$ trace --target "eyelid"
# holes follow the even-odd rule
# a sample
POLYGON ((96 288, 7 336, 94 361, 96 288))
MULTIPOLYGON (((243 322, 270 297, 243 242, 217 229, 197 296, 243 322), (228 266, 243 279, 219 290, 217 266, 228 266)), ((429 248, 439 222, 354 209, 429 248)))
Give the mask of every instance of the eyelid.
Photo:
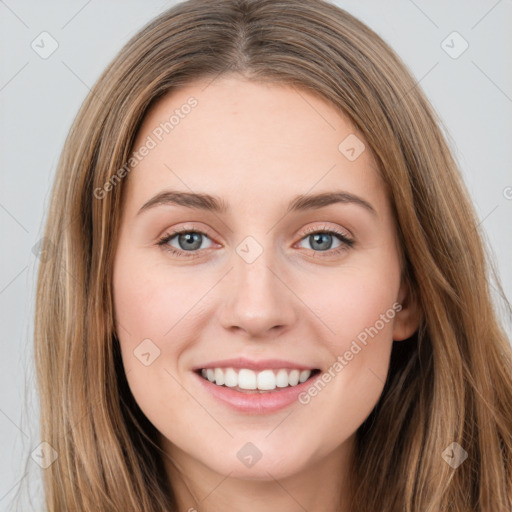
MULTIPOLYGON (((200 257, 202 252, 208 249, 202 249, 191 251, 186 251, 167 245, 169 241, 178 235, 191 232, 197 233, 207 237, 212 243, 216 243, 209 233, 207 229, 196 228, 196 226, 187 224, 177 228, 172 228, 166 231, 162 236, 158 237, 157 244, 170 253, 188 258, 200 257)), ((345 233, 338 227, 335 228, 325 225, 321 227, 317 226, 310 226, 304 229, 301 233, 300 238, 296 243, 302 242, 308 235, 316 233, 325 233, 337 236, 341 244, 339 247, 323 251, 317 251, 309 250, 322 255, 323 252, 326 256, 333 256, 344 250, 351 248, 355 243, 352 235, 345 233)))
POLYGON ((157 240, 160 240, 165 237, 172 236, 179 234, 192 232, 199 233, 206 236, 213 241, 214 237, 210 229, 196 226, 192 223, 187 223, 176 227, 168 228, 163 231, 163 234, 157 237, 157 240))
POLYGON ((199 257, 201 257, 204 251, 209 249, 201 249, 193 251, 185 251, 174 247, 168 244, 172 239, 181 234, 191 232, 198 233, 206 237, 214 244, 216 243, 210 234, 208 229, 199 228, 192 223, 187 223, 176 228, 169 228, 165 230, 163 234, 156 238, 156 246, 170 254, 179 258, 186 259, 193 259, 199 257))
POLYGON ((329 233, 335 233, 349 240, 353 241, 353 237, 349 231, 343 228, 336 227, 332 227, 324 224, 320 229, 318 226, 312 226, 306 227, 302 234, 303 238, 308 235, 314 233, 328 232, 329 233))
POLYGON ((308 249, 308 252, 313 254, 314 258, 321 258, 338 257, 342 253, 352 248, 355 244, 355 240, 351 234, 347 231, 346 233, 338 227, 330 227, 326 225, 322 227, 315 226, 308 227, 303 231, 301 233, 301 237, 295 245, 300 243, 308 238, 311 234, 322 233, 328 234, 338 239, 340 246, 323 251, 316 251, 312 249, 308 249))

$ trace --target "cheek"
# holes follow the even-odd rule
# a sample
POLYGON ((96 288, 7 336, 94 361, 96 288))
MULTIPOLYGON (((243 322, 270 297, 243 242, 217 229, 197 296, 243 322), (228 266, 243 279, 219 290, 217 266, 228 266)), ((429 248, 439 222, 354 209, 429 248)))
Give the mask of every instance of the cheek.
POLYGON ((170 436, 178 435, 180 422, 170 422, 168 415, 172 411, 183 411, 190 407, 189 398, 177 381, 176 361, 178 361, 187 337, 183 332, 183 327, 187 322, 180 322, 186 315, 190 315, 201 293, 187 294, 187 281, 177 272, 173 272, 172 284, 169 278, 170 272, 156 266, 152 266, 134 257, 127 257, 126 253, 116 261, 113 281, 114 289, 114 306, 117 330, 125 373, 131 391, 137 403, 145 415, 158 429, 167 428, 170 436))
POLYGON ((380 265, 374 262, 370 265, 356 266, 340 271, 338 275, 331 278, 324 285, 321 290, 309 295, 308 303, 331 333, 325 340, 329 347, 332 354, 339 355, 350 349, 353 340, 358 340, 364 343, 368 339, 391 340, 394 320, 396 313, 396 303, 400 282, 400 268, 392 262, 380 265))
POLYGON ((392 345, 393 324, 400 307, 396 301, 399 287, 400 271, 395 260, 356 267, 342 273, 322 293, 311 295, 311 305, 332 334, 324 338, 324 343, 332 357, 324 371, 322 380, 316 387, 305 392, 301 403, 306 404, 316 401, 317 410, 329 417, 324 419, 329 423, 343 421, 347 426, 347 414, 351 419, 351 427, 355 428, 366 418, 380 397, 387 375, 392 345), (344 405, 332 408, 332 402, 344 405))
POLYGON ((173 333, 181 328, 180 322, 185 317, 193 316, 201 298, 208 289, 207 283, 192 279, 183 272, 175 271, 170 272, 165 266, 149 266, 146 262, 127 259, 117 262, 114 277, 114 307, 118 332, 125 342, 132 345, 140 343, 144 339, 148 338, 160 345, 179 347, 179 339, 175 339, 172 344, 168 342, 173 338, 173 333))

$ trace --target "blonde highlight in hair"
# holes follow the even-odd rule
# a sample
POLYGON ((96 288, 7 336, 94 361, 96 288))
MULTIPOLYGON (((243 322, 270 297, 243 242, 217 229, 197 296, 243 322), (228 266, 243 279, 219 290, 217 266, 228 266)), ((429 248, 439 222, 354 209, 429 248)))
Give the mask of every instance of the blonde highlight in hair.
POLYGON ((43 474, 48 512, 100 510, 104 512, 177 510, 172 488, 166 478, 156 430, 143 414, 131 394, 125 376, 115 329, 111 279, 122 201, 122 180, 100 200, 94 194, 128 161, 138 128, 151 105, 160 97, 197 79, 235 73, 254 81, 292 85, 324 99, 350 119, 367 141, 389 190, 403 252, 403 274, 424 315, 418 332, 408 340, 394 344, 388 377, 380 401, 358 431, 351 476, 351 512, 436 512, 441 510, 501 512, 512 509, 512 361, 511 348, 494 310, 489 289, 490 271, 474 211, 433 109, 399 58, 380 37, 344 10, 321 0, 190 0, 165 11, 134 36, 106 69, 82 105, 66 141, 58 168, 45 230, 46 247, 54 247, 52 259, 41 265, 38 278, 35 327, 35 357, 41 401, 41 435, 60 456, 43 474), (441 457, 442 451, 454 441, 467 451, 468 459, 454 471, 441 457))

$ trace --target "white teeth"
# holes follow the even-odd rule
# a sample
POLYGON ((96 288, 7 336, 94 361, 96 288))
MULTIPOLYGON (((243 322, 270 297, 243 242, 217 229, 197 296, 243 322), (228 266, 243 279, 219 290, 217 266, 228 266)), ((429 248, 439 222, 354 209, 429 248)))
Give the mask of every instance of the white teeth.
POLYGON ((257 379, 256 374, 254 371, 247 369, 240 369, 238 376, 238 386, 243 389, 252 390, 257 389, 257 379))
POLYGON ((289 385, 288 376, 288 372, 284 369, 282 369, 277 372, 276 381, 276 386, 279 387, 286 387, 289 385))
POLYGON ((297 385, 299 381, 299 377, 300 373, 299 370, 292 370, 289 375, 288 380, 289 378, 289 383, 292 387, 293 386, 297 385))
POLYGON ((225 386, 230 387, 236 387, 238 384, 238 376, 236 372, 235 372, 233 368, 228 368, 224 373, 224 382, 225 386))
POLYGON ((220 368, 216 368, 214 371, 215 379, 216 384, 221 385, 225 384, 224 383, 224 375, 221 369, 220 368))
POLYGON ((306 381, 311 375, 311 370, 305 370, 291 369, 293 370, 282 369, 276 370, 268 369, 258 372, 248 369, 241 369, 237 371, 232 368, 210 368, 201 370, 201 375, 206 379, 220 386, 224 385, 231 388, 237 387, 246 390, 254 390, 269 391, 290 386, 295 386, 306 381))
POLYGON ((311 371, 307 370, 304 370, 300 372, 299 382, 302 383, 306 381, 310 376, 311 375, 311 371))
POLYGON ((272 390, 276 388, 276 378, 272 370, 265 370, 258 373, 257 378, 257 388, 260 390, 272 390))

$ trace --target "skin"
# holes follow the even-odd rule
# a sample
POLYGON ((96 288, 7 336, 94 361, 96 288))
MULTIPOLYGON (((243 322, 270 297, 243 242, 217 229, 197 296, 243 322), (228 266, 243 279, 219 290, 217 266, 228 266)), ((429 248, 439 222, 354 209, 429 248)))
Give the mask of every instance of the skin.
POLYGON ((347 491, 345 483, 356 430, 369 415, 382 393, 393 340, 404 340, 412 335, 418 326, 418 307, 408 298, 407 284, 402 281, 396 227, 386 190, 368 146, 355 161, 350 161, 337 147, 350 133, 365 141, 348 120, 322 99, 289 86, 251 82, 239 76, 225 75, 212 82, 196 82, 162 98, 147 114, 134 147, 139 148, 155 128, 193 95, 199 103, 125 178, 122 217, 115 257, 113 282, 116 323, 127 380, 138 405, 160 433, 167 469, 181 512, 200 507, 200 511, 263 511, 271 507, 282 512, 343 510, 347 491), (350 348, 351 342, 398 302, 402 308, 307 406, 297 403, 271 414, 251 415, 235 411, 216 401, 199 383, 191 368, 204 362, 241 356, 257 360, 272 358, 293 360, 325 371, 350 348), (215 213, 167 203, 136 214, 145 202, 164 189, 212 194, 221 197, 229 207, 228 213, 215 213), (315 210, 286 213, 288 204, 297 195, 342 190, 361 197, 373 206, 375 214, 354 203, 336 203, 315 210), (207 233, 192 259, 177 236, 166 244, 186 254, 175 256, 156 244, 172 227, 207 233), (344 245, 333 235, 331 249, 321 251, 309 235, 334 228, 354 240, 352 248, 344 245), (235 249, 249 235, 261 245, 263 253, 249 265, 235 249), (145 338, 159 348, 161 354, 147 367, 133 353, 145 338), (249 441, 262 453, 262 458, 250 469, 240 462, 236 453, 249 441))

